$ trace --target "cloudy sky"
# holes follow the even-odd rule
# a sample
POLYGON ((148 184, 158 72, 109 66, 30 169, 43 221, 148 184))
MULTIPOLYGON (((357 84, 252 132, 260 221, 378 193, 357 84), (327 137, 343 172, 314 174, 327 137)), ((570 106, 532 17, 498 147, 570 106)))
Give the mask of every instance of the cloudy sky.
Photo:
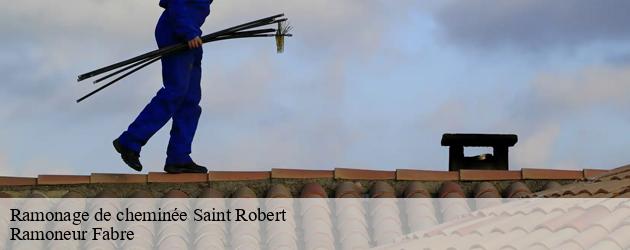
MULTIPOLYGON (((441 134, 447 132, 514 133, 519 135, 519 142, 511 152, 511 167, 517 169, 525 167, 574 169, 591 168, 611 168, 630 163, 630 79, 630 0, 523 1, 475 0, 407 1, 346 0, 342 1, 240 0, 214 0, 211 14, 203 28, 206 33, 281 12, 287 15, 295 29, 284 54, 276 54, 273 39, 229 41, 205 45, 202 116, 193 149, 193 159, 215 170, 266 170, 274 167, 326 169, 341 167, 381 169, 412 168, 444 170, 448 167, 447 150, 439 145, 441 134)), ((156 1, 138 0, 28 0, 18 1, 0 0, 4 2, 0 11, 0 138, 0 175, 31 175, 51 173, 129 172, 112 148, 111 141, 120 134, 161 86, 159 63, 139 72, 78 105, 73 101, 94 88, 89 82, 76 83, 78 74, 154 49, 154 28, 161 11, 156 1)), ((164 162, 169 124, 144 147, 141 158, 147 171, 161 171, 164 162)), ((467 151, 468 155, 480 153, 484 150, 467 151)))

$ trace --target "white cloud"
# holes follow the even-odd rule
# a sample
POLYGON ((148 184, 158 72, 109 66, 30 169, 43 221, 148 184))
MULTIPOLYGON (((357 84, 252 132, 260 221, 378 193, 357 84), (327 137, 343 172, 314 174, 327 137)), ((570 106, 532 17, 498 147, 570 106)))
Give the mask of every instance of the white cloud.
MULTIPOLYGON (((290 19, 296 35, 288 40, 285 54, 275 56, 273 41, 254 41, 224 42, 206 46, 204 63, 203 112, 194 151, 200 162, 222 169, 266 169, 279 166, 290 167, 329 168, 337 164, 384 164, 376 167, 401 167, 395 163, 430 166, 436 169, 445 169, 447 150, 438 146, 441 132, 516 132, 522 137, 514 154, 516 164, 526 166, 554 167, 564 164, 561 158, 584 162, 598 156, 602 162, 619 161, 620 157, 578 149, 574 156, 552 148, 559 143, 568 143, 562 134, 576 117, 589 117, 588 109, 601 108, 627 114, 629 110, 628 67, 609 68, 605 65, 591 67, 575 72, 546 72, 536 77, 513 106, 500 89, 508 85, 492 86, 483 94, 452 90, 438 91, 442 97, 413 100, 405 107, 395 105, 375 111, 370 109, 375 104, 356 101, 356 87, 364 83, 348 83, 348 77, 366 73, 363 65, 373 63, 380 72, 366 72, 370 74, 390 74, 389 67, 424 67, 412 57, 400 61, 399 55, 410 56, 404 51, 395 51, 390 41, 410 37, 392 31, 416 17, 421 8, 428 13, 441 8, 444 2, 402 1, 393 4, 382 1, 293 1, 287 0, 270 1, 236 0, 232 1, 215 1, 204 29, 205 33, 284 11, 290 19), (360 118, 366 116, 375 124, 362 123, 360 118), (359 111, 348 112, 350 101, 359 111), (443 105, 428 103, 436 100, 447 100, 443 105), (423 122, 408 118, 416 116, 423 122)), ((62 3, 50 0, 8 2, 0 11, 0 35, 6 40, 0 51, 0 74, 5 77, 0 89, 0 119, 5 120, 2 137, 17 144, 5 153, 30 174, 47 172, 54 167, 95 165, 111 166, 121 162, 111 150, 110 142, 142 108, 160 86, 159 64, 140 72, 78 106, 72 100, 94 88, 91 84, 76 85, 75 78, 77 74, 154 48, 153 29, 161 11, 156 1, 96 0, 67 0, 62 3), (37 149, 46 160, 18 159, 25 151, 37 149), (44 140, 51 144, 32 145, 18 140, 26 135, 44 140), (52 149, 46 145, 62 142, 65 147, 52 149)), ((571 15, 554 26, 530 25, 533 10, 547 6, 540 21, 547 22, 559 9, 558 4, 535 0, 515 7, 515 3, 468 5, 484 1, 449 1, 435 18, 454 43, 492 46, 506 42, 523 47, 551 44, 573 46, 590 40, 568 29, 566 25, 594 21, 599 25, 607 20, 626 18, 613 15, 591 20, 577 20, 571 15), (550 37, 536 32, 552 32, 550 37)), ((158 167, 162 161, 166 140, 161 145, 154 139, 142 159, 158 167)), ((435 69, 460 75, 468 71, 450 71, 456 61, 436 60, 435 69)), ((622 39, 627 30, 617 30, 615 23, 609 33, 602 34, 601 39, 622 39)), ((370 99, 389 98, 399 92, 373 93, 370 99)), ((411 75, 420 81, 432 81, 431 77, 421 78, 422 69, 414 69, 411 75)), ((453 78, 444 75, 439 84, 451 84, 453 78)), ((168 128, 164 128, 161 140, 167 137, 168 128)), ((387 82, 368 82, 364 84, 392 84, 387 82)), ((577 13, 589 4, 583 1, 577 13)), ((605 124, 600 127, 620 132, 605 124)), ((471 83, 485 80, 471 77, 471 83)), ((578 138, 568 142, 584 143, 578 138)), ((599 33, 586 29, 591 36, 599 33)), ((84 169, 85 173, 98 170, 84 169)))
MULTIPOLYGON (((234 1, 214 1, 211 14, 203 28, 206 33, 281 12, 285 13, 294 27, 294 36, 288 40, 285 55, 275 55, 273 39, 256 41, 224 42, 206 46, 204 63, 203 102, 204 113, 199 130, 226 132, 224 140, 198 139, 194 147, 201 160, 223 166, 246 168, 271 167, 281 162, 298 166, 324 166, 341 159, 348 144, 341 106, 346 95, 347 66, 370 61, 374 55, 381 54, 391 28, 410 16, 404 14, 419 5, 413 1, 392 5, 379 1, 260 1, 238 0, 234 1)), ((87 154, 110 152, 109 137, 123 129, 160 87, 159 64, 135 74, 80 105, 73 104, 73 99, 94 88, 90 83, 76 84, 75 76, 80 73, 154 48, 153 31, 161 10, 154 1, 104 1, 68 0, 62 5, 52 0, 15 2, 0 10, 0 34, 9 38, 3 52, 10 56, 0 59, 0 74, 7 76, 6 83, 0 86, 0 96, 3 100, 0 115, 10 121, 9 129, 22 131, 32 137, 45 138, 51 141, 64 141, 65 145, 86 142, 88 137, 93 143, 89 147, 60 149, 54 153, 40 147, 24 144, 17 145, 13 151, 40 149, 44 155, 52 155, 48 165, 61 166, 75 163, 73 150, 85 150, 87 154), (76 138, 64 133, 48 133, 51 127, 62 127, 91 134, 75 134, 76 138), (18 124, 31 124, 33 132, 18 124)), ((31 159, 18 159, 19 167, 45 172, 48 168, 31 159)), ((155 145, 159 150, 155 162, 160 162, 164 147, 155 145)))
POLYGON ((512 152, 515 166, 519 166, 521 168, 542 168, 555 167, 553 166, 549 166, 549 162, 552 160, 552 156, 557 152, 554 149, 554 144, 557 142, 559 133, 561 129, 558 124, 546 124, 542 126, 537 126, 535 131, 533 133, 526 136, 522 136, 520 141, 512 152))
POLYGON ((542 74, 535 79, 532 84, 532 90, 539 101, 551 106, 559 106, 570 110, 590 108, 599 105, 613 105, 619 108, 626 108, 625 111, 630 111, 630 66, 618 67, 614 67, 602 65, 598 65, 571 72, 555 72, 542 74))
POLYGON ((542 72, 530 82, 529 89, 519 95, 515 101, 516 105, 508 105, 510 115, 502 126, 514 128, 519 133, 521 140, 514 150, 515 163, 522 167, 567 168, 594 168, 611 167, 628 161, 620 149, 629 146, 627 138, 627 127, 630 122, 630 116, 624 115, 630 113, 630 66, 594 65, 571 71, 554 71, 542 72))

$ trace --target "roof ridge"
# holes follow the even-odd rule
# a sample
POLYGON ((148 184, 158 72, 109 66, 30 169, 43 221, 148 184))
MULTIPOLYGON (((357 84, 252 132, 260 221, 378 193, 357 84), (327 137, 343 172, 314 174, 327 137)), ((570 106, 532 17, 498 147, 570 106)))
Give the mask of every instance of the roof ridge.
MULTIPOLYGON (((58 185, 104 183, 180 183, 226 181, 241 181, 287 179, 321 179, 344 180, 362 180, 373 181, 377 180, 442 182, 447 181, 467 182, 472 181, 511 181, 534 180, 583 180, 588 179, 592 176, 601 176, 601 173, 606 173, 611 170, 597 169, 558 169, 524 168, 517 170, 472 170, 462 169, 458 171, 414 169, 396 169, 388 170, 345 168, 336 168, 324 170, 320 169, 301 169, 273 168, 265 171, 211 171, 207 174, 166 174, 161 172, 137 173, 92 173, 87 175, 47 174, 42 174, 35 177, 0 176, 0 186, 21 185, 25 186, 34 185, 58 185)), ((630 164, 622 168, 616 171, 630 171, 630 164)))

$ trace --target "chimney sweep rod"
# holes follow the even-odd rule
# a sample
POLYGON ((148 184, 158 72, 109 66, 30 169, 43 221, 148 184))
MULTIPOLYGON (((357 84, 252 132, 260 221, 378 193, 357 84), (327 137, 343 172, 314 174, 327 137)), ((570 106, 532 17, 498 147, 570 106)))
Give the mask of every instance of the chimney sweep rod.
MULTIPOLYGON (((78 76, 78 82, 92 77, 132 63, 159 55, 167 51, 172 51, 181 49, 186 47, 188 45, 185 43, 168 46, 162 49, 155 50, 114 64, 86 73, 78 76)), ((214 38, 219 36, 228 34, 236 31, 267 25, 273 22, 276 18, 284 16, 284 14, 279 14, 273 16, 257 20, 247 23, 239 25, 226 29, 203 36, 201 40, 205 39, 214 38)))
POLYGON ((119 77, 104 85, 95 90, 80 98, 76 101, 78 103, 97 93, 107 87, 113 84, 131 74, 151 64, 156 61, 157 61, 161 59, 161 57, 157 57, 155 58, 128 72, 119 77))
MULTIPOLYGON (((98 79, 92 83, 96 84, 114 76, 126 71, 132 68, 136 67, 141 64, 149 61, 156 57, 152 57, 137 62, 123 68, 98 79)), ((224 38, 222 37, 228 38, 234 36, 239 36, 238 39, 242 36, 258 35, 259 34, 275 32, 275 29, 259 29, 261 30, 256 30, 237 32, 227 35, 219 37, 217 38, 224 38)), ((158 55, 159 56, 163 56, 171 54, 176 51, 168 51, 158 55)), ((216 37, 215 39, 203 41, 206 43, 214 41, 218 41, 216 37)))
MULTIPOLYGON (((78 103, 97 93, 115 83, 145 67, 161 59, 161 56, 157 56, 150 60, 144 60, 145 63, 137 67, 126 73, 106 84, 80 98, 76 102, 78 103)), ((263 37, 275 37, 277 34, 256 34, 252 35, 237 35, 218 37, 213 39, 207 42, 209 42, 232 39, 244 38, 263 37)), ((283 36, 293 36, 290 34, 286 34, 283 36)))
POLYGON ((156 58, 155 57, 151 57, 137 62, 125 67, 126 68, 121 69, 109 74, 94 81, 93 84, 96 84, 111 77, 119 74, 135 67, 151 60, 152 59, 156 58))

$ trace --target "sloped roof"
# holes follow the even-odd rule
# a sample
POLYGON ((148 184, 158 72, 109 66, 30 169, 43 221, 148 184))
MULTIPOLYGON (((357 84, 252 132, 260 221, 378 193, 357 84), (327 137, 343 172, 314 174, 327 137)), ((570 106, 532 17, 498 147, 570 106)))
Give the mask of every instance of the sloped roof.
POLYGON ((617 197, 630 198, 630 165, 626 165, 615 169, 607 173, 589 178, 584 181, 582 181, 556 188, 540 192, 535 195, 537 197, 591 197, 612 198, 617 197))
POLYGON ((382 246, 378 249, 416 249, 420 246, 431 246, 431 249, 612 249, 628 249, 630 245, 630 203, 625 199, 524 199, 498 206, 476 211, 461 219, 434 226, 399 238, 396 243, 382 246))
MULTIPOLYGON (((339 168, 332 170, 304 170, 274 169, 270 171, 248 172, 212 172, 208 174, 188 174, 172 175, 161 173, 151 173, 144 175, 112 174, 93 174, 89 176, 71 176, 41 175, 36 178, 0 177, 0 197, 126 197, 135 198, 158 197, 176 198, 187 197, 215 198, 222 197, 251 198, 258 197, 281 198, 295 197, 314 198, 355 198, 359 197, 382 198, 402 197, 407 198, 459 198, 470 197, 487 198, 510 197, 529 197, 587 183, 614 181, 625 176, 620 169, 611 174, 606 170, 560 170, 526 169, 514 171, 463 170, 456 172, 417 170, 382 171, 339 168)), ((623 221, 630 216, 630 204, 615 204, 579 203, 565 204, 559 209, 548 206, 544 209, 533 209, 537 203, 519 203, 500 205, 499 199, 475 199, 472 203, 458 202, 464 199, 406 199, 407 205, 385 201, 386 210, 374 207, 359 211, 350 210, 354 207, 328 206, 324 203, 314 207, 320 212, 296 213, 296 226, 304 230, 316 227, 324 233, 329 245, 361 243, 363 247, 387 244, 382 249, 417 249, 417 244, 446 244, 444 249, 449 246, 475 246, 479 249, 494 249, 493 240, 500 239, 499 245, 529 246, 540 241, 539 247, 559 246, 563 249, 577 249, 581 246, 593 246, 600 243, 604 250, 630 246, 627 240, 630 220, 623 221), (362 236, 361 240, 345 241, 342 237, 361 231, 374 233, 362 236), (549 234, 550 230, 564 235, 555 241, 541 241, 542 235, 549 234), (339 223, 352 226, 335 228, 338 224, 315 224, 319 219, 335 219, 339 223), (542 217, 546 227, 536 227, 534 223, 542 217), (579 222, 570 219, 577 217, 590 218, 579 222), (485 239, 479 233, 489 233, 491 238, 485 239), (357 225, 350 222, 365 221, 357 225)), ((199 235, 183 232, 181 236, 189 242, 204 242, 196 240, 199 235)), ((233 246, 240 241, 232 236, 225 244, 233 246)), ((260 246, 269 242, 265 235, 260 235, 260 246)), ((155 241, 160 241, 160 234, 152 236, 155 241)), ((546 199, 521 199, 526 202, 546 199)))
POLYGON ((596 198, 628 198, 630 193, 630 164, 597 176, 573 183, 543 190, 527 197, 589 198, 587 199, 525 199, 476 211, 462 216, 456 220, 412 233, 398 239, 396 243, 383 246, 378 249, 414 249, 418 246, 427 245, 441 249, 630 249, 630 202, 626 199, 592 199, 596 198))

